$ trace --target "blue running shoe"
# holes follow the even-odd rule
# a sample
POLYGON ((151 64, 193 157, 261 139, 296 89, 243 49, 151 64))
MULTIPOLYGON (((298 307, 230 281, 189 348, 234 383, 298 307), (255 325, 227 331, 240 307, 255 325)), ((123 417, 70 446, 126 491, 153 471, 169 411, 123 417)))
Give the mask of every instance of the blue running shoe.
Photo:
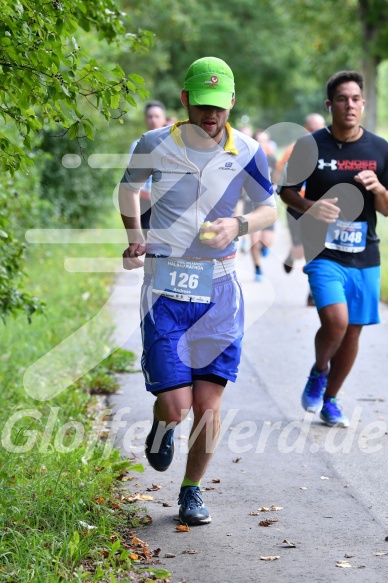
POLYGON ((181 488, 178 500, 178 504, 180 504, 179 515, 180 523, 188 525, 199 525, 211 523, 211 517, 208 510, 204 504, 202 494, 199 487, 195 486, 187 486, 181 488))
POLYGON ((255 281, 262 282, 264 280, 264 276, 263 275, 260 267, 258 266, 256 266, 255 271, 255 281))
POLYGON ((336 398, 330 398, 325 402, 321 411, 320 416, 321 420, 328 426, 349 427, 349 419, 343 414, 341 409, 337 403, 336 398))
POLYGON ((262 257, 267 257, 269 253, 270 252, 269 247, 268 247, 264 245, 262 245, 261 252, 262 257))
POLYGON ((314 365, 310 372, 306 386, 302 394, 301 400, 303 408, 307 411, 315 413, 321 409, 323 404, 323 397, 327 384, 327 374, 317 371, 314 365))
POLYGON ((154 418, 152 427, 149 434, 146 438, 145 454, 150 465, 156 470, 161 472, 167 470, 173 460, 174 454, 174 429, 170 429, 161 434, 161 428, 158 432, 159 422, 156 418, 154 418))

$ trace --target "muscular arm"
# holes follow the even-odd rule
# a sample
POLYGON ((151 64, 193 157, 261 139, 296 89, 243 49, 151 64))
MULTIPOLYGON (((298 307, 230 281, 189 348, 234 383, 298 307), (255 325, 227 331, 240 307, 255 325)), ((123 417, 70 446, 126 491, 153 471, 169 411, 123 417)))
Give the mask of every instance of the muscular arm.
POLYGON ((388 190, 383 187, 382 186, 383 190, 379 190, 379 192, 374 191, 375 199, 375 207, 376 211, 380 212, 383 216, 387 217, 388 215, 388 190))
POLYGON ((355 176, 355 180, 364 186, 367 191, 372 191, 374 195, 375 201, 375 207, 376 211, 380 212, 384 216, 388 216, 388 190, 384 186, 378 179, 375 173, 371 170, 367 170, 361 172, 355 176))
POLYGON ((146 250, 144 239, 142 233, 140 219, 140 212, 139 191, 133 191, 120 184, 119 189, 119 204, 122 220, 127 233, 129 247, 123 252, 123 265, 125 269, 131 269, 143 266, 143 263, 138 257, 144 254, 146 250))
POLYGON ((281 191, 280 196, 283 202, 288 206, 301 213, 303 213, 309 210, 313 204, 313 202, 301 196, 297 190, 292 188, 283 188, 281 191))

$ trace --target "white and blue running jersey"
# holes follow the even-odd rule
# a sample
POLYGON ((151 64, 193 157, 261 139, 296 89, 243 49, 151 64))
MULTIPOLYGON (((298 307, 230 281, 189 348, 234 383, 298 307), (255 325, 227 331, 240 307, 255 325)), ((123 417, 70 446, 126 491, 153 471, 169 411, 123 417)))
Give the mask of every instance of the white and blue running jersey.
POLYGON ((265 154, 260 146, 256 141, 226 124, 226 138, 223 145, 217 145, 208 161, 203 168, 198 167, 193 161, 182 139, 182 125, 189 122, 179 122, 173 126, 149 131, 140 138, 121 181, 130 190, 137 192, 152 175, 151 205, 154 210, 151 215, 150 230, 147 236, 147 253, 177 257, 187 257, 220 258, 235 252, 235 245, 233 241, 226 249, 216 249, 203 245, 199 238, 200 226, 207 221, 212 222, 218 218, 232 217, 239 198, 244 189, 252 202, 252 209, 261 205, 276 206, 265 154))

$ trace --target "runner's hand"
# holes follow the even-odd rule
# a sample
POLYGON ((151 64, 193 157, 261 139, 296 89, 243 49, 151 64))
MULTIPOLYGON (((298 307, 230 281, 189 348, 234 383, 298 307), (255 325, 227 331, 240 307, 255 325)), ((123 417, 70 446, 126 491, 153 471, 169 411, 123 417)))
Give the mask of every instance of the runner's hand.
POLYGON ((379 181, 374 171, 367 170, 359 173, 353 178, 359 183, 368 191, 375 191, 375 189, 379 189, 385 191, 384 187, 379 181))
POLYGON ((123 265, 124 269, 129 270, 145 266, 144 265, 144 262, 139 259, 138 257, 145 254, 146 250, 146 246, 141 244, 133 243, 124 251, 122 256, 123 258, 123 265))
POLYGON ((339 216, 340 208, 335 204, 338 202, 338 198, 334 198, 330 199, 328 198, 326 199, 321 199, 317 201, 311 206, 307 212, 316 219, 328 223, 334 223, 339 216))
POLYGON ((201 227, 201 233, 215 233, 215 237, 208 239, 202 239, 201 241, 203 244, 216 249, 225 249, 234 240, 238 233, 238 223, 235 218, 218 218, 209 227, 201 227))

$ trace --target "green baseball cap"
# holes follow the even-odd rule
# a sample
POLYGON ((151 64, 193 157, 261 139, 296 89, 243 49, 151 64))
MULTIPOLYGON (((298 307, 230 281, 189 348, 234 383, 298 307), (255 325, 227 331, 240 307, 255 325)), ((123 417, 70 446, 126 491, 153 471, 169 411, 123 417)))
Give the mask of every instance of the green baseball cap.
POLYGON ((211 105, 225 109, 230 109, 233 96, 235 91, 234 78, 233 73, 229 66, 221 59, 214 57, 205 57, 197 60, 190 66, 186 74, 184 85, 184 89, 189 93, 189 101, 190 105, 211 105))

